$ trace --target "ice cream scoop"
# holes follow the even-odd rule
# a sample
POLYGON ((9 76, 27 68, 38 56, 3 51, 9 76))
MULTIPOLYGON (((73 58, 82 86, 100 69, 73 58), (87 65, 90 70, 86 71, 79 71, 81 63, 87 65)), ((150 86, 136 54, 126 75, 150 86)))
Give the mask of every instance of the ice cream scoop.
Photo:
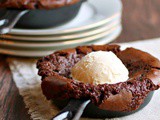
POLYGON ((127 81, 129 73, 128 70, 122 62, 113 52, 99 51, 97 52, 92 52, 85 56, 72 68, 71 73, 73 79, 76 80, 86 83, 94 84, 95 85, 108 83, 106 84, 113 84, 121 82, 127 81))

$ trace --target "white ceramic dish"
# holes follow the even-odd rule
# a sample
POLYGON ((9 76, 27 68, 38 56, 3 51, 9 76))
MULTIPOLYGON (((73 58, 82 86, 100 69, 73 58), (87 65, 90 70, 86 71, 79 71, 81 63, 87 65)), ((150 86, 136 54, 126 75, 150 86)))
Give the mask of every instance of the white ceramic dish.
MULTIPOLYGON (((52 50, 45 50, 47 51, 43 50, 27 50, 29 51, 25 50, 18 50, 12 49, 0 48, 0 53, 3 54, 11 55, 16 56, 31 57, 40 57, 48 55, 54 52, 55 51, 54 47, 52 50)), ((92 42, 87 43, 87 45, 95 44, 98 45, 106 44, 112 41, 118 37, 120 34, 122 29, 120 26, 120 29, 118 29, 108 36, 100 40, 99 40, 92 42)), ((58 49, 62 49, 64 48, 60 48, 58 49)))
POLYGON ((121 22, 120 18, 119 20, 114 21, 110 24, 108 26, 108 24, 103 26, 96 29, 90 30, 91 31, 82 32, 75 34, 68 35, 54 36, 26 36, 10 35, 11 34, 4 35, 0 35, 0 38, 3 39, 7 39, 19 41, 34 41, 39 42, 39 41, 43 42, 50 41, 61 41, 72 40, 76 40, 78 39, 87 37, 102 33, 103 32, 107 31, 113 28, 121 23, 121 22))
POLYGON ((120 0, 88 0, 88 2, 84 3, 82 7, 78 16, 73 20, 67 24, 55 28, 41 29, 20 29, 12 29, 12 32, 11 30, 10 34, 21 35, 56 35, 69 34, 83 31, 92 29, 103 25, 108 23, 114 19, 115 18, 121 17, 122 9, 122 4, 120 0))
POLYGON ((25 48, 35 48, 33 49, 38 48, 36 49, 55 47, 63 47, 82 44, 83 42, 83 44, 89 42, 100 39, 108 35, 113 33, 115 30, 120 29, 121 29, 121 28, 120 24, 119 26, 117 26, 109 30, 93 36, 88 37, 75 40, 66 41, 58 42, 37 42, 39 43, 35 42, 22 42, 18 41, 4 40, 0 40, 0 45, 8 47, 12 47, 25 48))

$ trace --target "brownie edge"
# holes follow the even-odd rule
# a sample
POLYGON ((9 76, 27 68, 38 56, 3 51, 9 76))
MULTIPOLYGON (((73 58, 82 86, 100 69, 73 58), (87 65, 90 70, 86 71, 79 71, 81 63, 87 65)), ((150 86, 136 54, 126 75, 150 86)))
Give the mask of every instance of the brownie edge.
POLYGON ((1 2, 0 3, 0 8, 10 8, 14 9, 12 8, 19 9, 48 9, 59 8, 65 6, 72 5, 77 3, 81 0, 5 0, 1 2))

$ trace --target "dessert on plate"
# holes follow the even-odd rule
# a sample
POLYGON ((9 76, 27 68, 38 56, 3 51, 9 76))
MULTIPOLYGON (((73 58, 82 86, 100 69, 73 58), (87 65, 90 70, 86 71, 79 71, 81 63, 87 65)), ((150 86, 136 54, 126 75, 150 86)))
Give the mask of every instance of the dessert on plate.
POLYGON ((37 67, 39 70, 38 74, 42 77, 42 83, 41 85, 43 93, 48 100, 55 99, 61 99, 59 100, 68 99, 90 99, 92 103, 100 109, 104 110, 120 112, 129 112, 137 110, 143 103, 148 94, 155 90, 159 89, 160 85, 160 61, 148 53, 138 50, 134 48, 128 48, 124 50, 120 50, 120 46, 116 45, 93 45, 91 46, 82 46, 71 49, 61 50, 54 53, 48 56, 44 57, 37 62, 37 67))
POLYGON ((65 23, 68 22, 74 18, 75 18, 78 13, 83 2, 87 1, 85 0, 0 0, 0 8, 2 8, 0 11, 1 18, 4 22, 3 21, 1 25, 1 29, 0 33, 3 34, 8 33, 14 26, 20 28, 32 28, 36 29, 43 28, 48 28, 57 26, 65 23), (10 29, 6 29, 6 27, 8 28, 10 29), (13 26, 11 27, 8 26, 13 26))

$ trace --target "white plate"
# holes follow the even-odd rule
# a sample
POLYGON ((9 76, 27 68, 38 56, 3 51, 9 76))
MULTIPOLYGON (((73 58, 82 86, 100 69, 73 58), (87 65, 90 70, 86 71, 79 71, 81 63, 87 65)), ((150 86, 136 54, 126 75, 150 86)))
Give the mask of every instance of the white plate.
POLYGON ((10 34, 27 35, 50 35, 65 34, 78 32, 95 28, 103 25, 108 23, 115 18, 120 17, 121 17, 122 8, 122 4, 120 0, 88 0, 88 2, 84 3, 82 7, 78 16, 73 20, 67 24, 55 28, 41 29, 35 29, 37 30, 29 29, 20 29, 16 28, 11 30, 10 34))
POLYGON ((0 45, 8 47, 12 47, 25 48, 33 48, 31 49, 35 48, 33 49, 37 48, 38 49, 52 47, 60 47, 69 46, 76 45, 89 42, 102 38, 112 33, 116 30, 121 28, 120 24, 119 26, 117 26, 109 30, 93 36, 79 39, 75 40, 66 41, 58 42, 40 42, 42 43, 38 42, 39 43, 35 42, 22 42, 16 41, 4 40, 0 40, 0 45))
POLYGON ((108 30, 113 28, 121 23, 121 20, 117 20, 115 21, 114 21, 110 24, 108 26, 108 24, 93 30, 79 33, 75 34, 68 35, 54 36, 25 36, 11 35, 7 34, 9 35, 0 35, 1 40, 2 39, 6 39, 22 41, 34 41, 38 42, 39 41, 43 42, 50 41, 60 41, 73 40, 77 40, 77 39, 91 36, 107 31, 108 31, 108 30))
MULTIPOLYGON (((0 53, 3 54, 11 55, 16 56, 31 57, 40 57, 48 55, 54 52, 56 50, 46 50, 48 51, 40 50, 37 51, 33 50, 28 51, 24 50, 18 50, 10 49, 0 48, 0 53)), ((120 29, 122 28, 118 29, 114 32, 105 38, 104 38, 100 40, 89 43, 86 45, 94 44, 99 45, 106 44, 112 41, 117 38, 120 34, 122 29, 120 29)))

